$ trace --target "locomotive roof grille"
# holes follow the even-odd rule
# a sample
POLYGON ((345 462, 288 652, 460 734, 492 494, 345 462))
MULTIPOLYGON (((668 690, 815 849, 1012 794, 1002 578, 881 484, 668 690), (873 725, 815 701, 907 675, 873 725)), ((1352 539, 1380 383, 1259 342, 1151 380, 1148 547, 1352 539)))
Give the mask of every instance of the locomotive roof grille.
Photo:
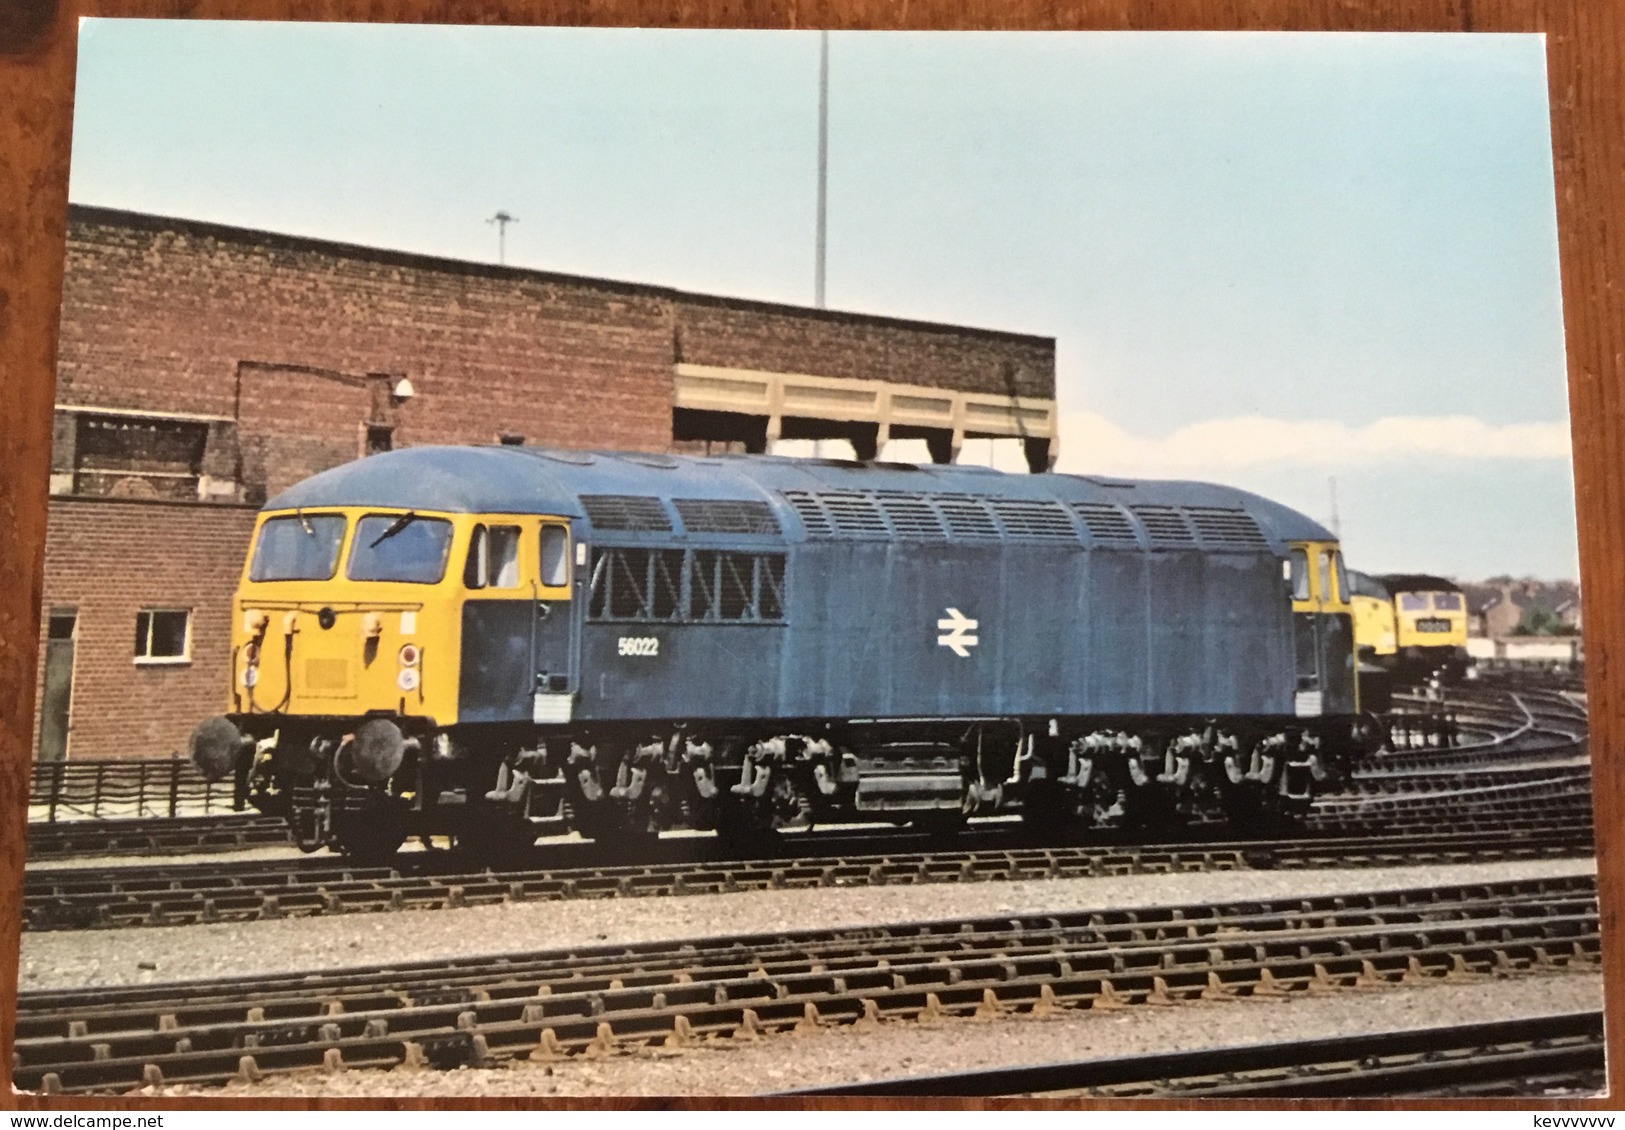
MULTIPOLYGON (((1261 552, 1244 518, 1200 519, 1189 512, 1206 509, 1246 514, 1272 549, 1297 540, 1335 540, 1335 534, 1295 510, 1235 488, 1203 483, 1144 481, 1102 484, 1091 478, 1062 475, 1017 476, 944 464, 903 471, 876 464, 846 466, 765 456, 706 459, 667 454, 674 467, 657 467, 605 453, 570 453, 510 446, 471 447, 429 446, 405 448, 335 467, 292 486, 267 502, 264 509, 277 512, 338 506, 384 507, 419 512, 546 514, 592 520, 605 537, 667 539, 683 529, 674 500, 760 501, 770 506, 784 533, 816 538, 908 539, 936 545, 938 536, 960 544, 1029 540, 1036 533, 1042 544, 1189 551, 1215 543, 1223 553, 1261 552), (1047 519, 1024 507, 1004 508, 1001 520, 990 499, 1060 504, 1077 540, 1062 540, 1051 509, 1047 519), (839 525, 821 496, 830 493, 845 500, 839 525), (1159 535, 1153 544, 1137 513, 1171 515, 1171 519, 1146 518, 1159 535), (937 534, 927 510, 942 524, 937 534), (901 497, 913 502, 881 502, 901 497)), ((772 537, 705 532, 695 537, 772 537)), ((716 516, 719 529, 733 523, 716 516)))
POLYGON ((989 501, 1009 537, 1077 543, 1079 539, 1076 527, 1058 502, 1011 499, 993 497, 989 501))
POLYGON ((813 493, 804 491, 783 491, 783 495, 796 511, 803 523, 810 537, 830 537, 834 535, 834 527, 813 493))
POLYGON ((1268 544, 1255 519, 1244 511, 1210 507, 1192 507, 1185 510, 1206 548, 1218 550, 1231 549, 1254 551, 1267 548, 1268 544))
POLYGON ((661 500, 654 497, 626 495, 592 495, 580 495, 580 501, 592 525, 598 530, 670 532, 673 528, 670 517, 661 500))
POLYGON ((952 494, 917 494, 899 491, 783 491, 784 495, 801 517, 811 538, 865 537, 917 539, 943 541, 953 539, 1031 539, 1079 544, 1078 531, 1059 502, 952 494))
POLYGON ((863 493, 827 491, 819 492, 818 496, 838 532, 857 535, 877 534, 883 536, 889 535, 891 531, 873 499, 863 493))
POLYGON ((753 500, 720 500, 679 498, 672 502, 686 530, 691 533, 705 533, 780 536, 783 532, 771 507, 765 502, 753 500))
POLYGON ((1151 548, 1195 548, 1197 544, 1195 535, 1180 508, 1166 505, 1141 504, 1129 507, 1147 531, 1151 548))
POLYGON ((934 494, 931 499, 953 537, 963 539, 982 539, 997 540, 1000 536, 1000 530, 993 518, 992 512, 984 500, 975 496, 959 494, 934 494))
POLYGON ((1092 539, 1101 546, 1112 547, 1137 548, 1141 542, 1132 522, 1125 511, 1115 503, 1075 502, 1070 504, 1073 510, 1083 521, 1092 539))
POLYGON ((898 536, 906 538, 920 538, 932 540, 946 540, 947 532, 940 517, 923 497, 888 492, 884 494, 877 493, 876 500, 898 536))

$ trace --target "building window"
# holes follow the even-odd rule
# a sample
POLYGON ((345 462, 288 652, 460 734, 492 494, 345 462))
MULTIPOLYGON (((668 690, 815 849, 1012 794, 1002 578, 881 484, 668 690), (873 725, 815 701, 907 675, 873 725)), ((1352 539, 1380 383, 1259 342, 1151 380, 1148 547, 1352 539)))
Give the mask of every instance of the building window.
POLYGON ((369 456, 391 451, 393 447, 393 426, 385 424, 366 424, 365 429, 365 446, 364 455, 369 456))
POLYGON ((501 433, 498 438, 501 445, 514 446, 521 446, 525 443, 525 439, 524 435, 515 433, 501 433))
POLYGON ((134 657, 137 664, 160 663, 180 663, 189 662, 190 610, 145 609, 137 613, 134 657))
POLYGON ((198 422, 84 414, 77 419, 73 476, 73 493, 98 496, 197 500, 209 425, 198 422))
POLYGON ((77 609, 67 608, 65 609, 52 609, 48 618, 47 639, 53 641, 70 641, 75 639, 77 620, 77 609))

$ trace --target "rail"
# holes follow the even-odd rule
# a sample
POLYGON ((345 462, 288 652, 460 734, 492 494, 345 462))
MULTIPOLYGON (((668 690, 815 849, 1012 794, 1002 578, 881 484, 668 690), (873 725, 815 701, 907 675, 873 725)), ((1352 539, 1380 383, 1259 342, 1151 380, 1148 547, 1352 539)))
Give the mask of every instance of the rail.
POLYGON ((1071 1096, 1126 1098, 1244 1097, 1257 1098, 1528 1094, 1536 1082, 1540 1092, 1551 1096, 1554 1084, 1577 1093, 1600 1090, 1604 1084, 1603 1015, 1598 1011, 1433 1028, 1413 1029, 1282 1043, 1255 1044, 1007 1067, 928 1076, 886 1079, 785 1092, 794 1096, 946 1097, 1071 1096))

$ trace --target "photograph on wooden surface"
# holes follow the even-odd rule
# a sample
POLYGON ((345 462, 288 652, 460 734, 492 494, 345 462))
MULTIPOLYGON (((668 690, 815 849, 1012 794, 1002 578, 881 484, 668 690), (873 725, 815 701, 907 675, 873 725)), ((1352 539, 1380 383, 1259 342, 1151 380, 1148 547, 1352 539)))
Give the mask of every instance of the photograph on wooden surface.
POLYGON ((204 1096, 597 1095, 1580 1096, 1602 1088, 1601 987, 1580 605, 1545 56, 1539 35, 792 33, 92 21, 80 28, 14 1071, 23 1090, 204 1096))

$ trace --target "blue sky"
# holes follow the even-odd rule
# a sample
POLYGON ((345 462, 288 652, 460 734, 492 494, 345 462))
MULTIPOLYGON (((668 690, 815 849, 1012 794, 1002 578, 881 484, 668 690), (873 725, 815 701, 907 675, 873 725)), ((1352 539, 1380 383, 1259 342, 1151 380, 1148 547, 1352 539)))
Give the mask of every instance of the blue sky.
MULTIPOLYGON (((1538 36, 835 33, 831 38, 828 305, 837 308, 1055 336, 1063 470, 1217 479, 1262 492, 1328 521, 1333 476, 1349 559, 1371 570, 1429 570, 1470 578, 1500 573, 1577 576, 1543 41, 1538 36)), ((520 217, 507 231, 508 262, 796 304, 813 301, 817 33, 455 28, 90 20, 81 33, 71 191, 75 201, 464 258, 495 259, 497 209, 520 217)))

